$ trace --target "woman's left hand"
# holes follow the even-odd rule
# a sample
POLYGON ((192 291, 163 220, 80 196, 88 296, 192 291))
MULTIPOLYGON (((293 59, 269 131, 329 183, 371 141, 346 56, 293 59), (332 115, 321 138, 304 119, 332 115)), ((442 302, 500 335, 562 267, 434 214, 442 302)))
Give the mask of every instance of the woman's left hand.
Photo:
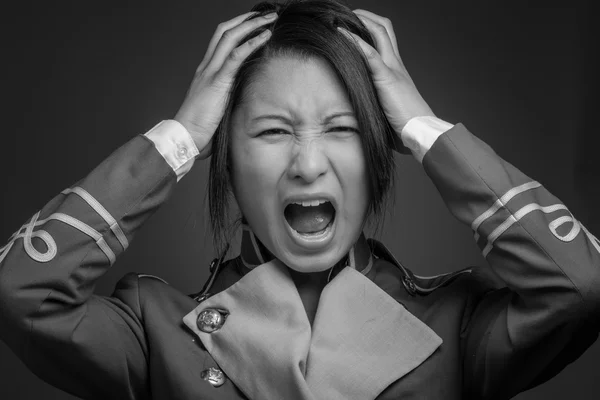
POLYGON ((401 143, 400 135, 407 122, 414 117, 421 116, 434 116, 433 112, 418 91, 403 63, 399 53, 394 31, 390 20, 365 10, 353 10, 369 31, 375 41, 376 49, 371 46, 358 36, 342 28, 337 28, 347 36, 354 39, 362 50, 370 67, 379 98, 387 118, 396 133, 397 143, 401 143))

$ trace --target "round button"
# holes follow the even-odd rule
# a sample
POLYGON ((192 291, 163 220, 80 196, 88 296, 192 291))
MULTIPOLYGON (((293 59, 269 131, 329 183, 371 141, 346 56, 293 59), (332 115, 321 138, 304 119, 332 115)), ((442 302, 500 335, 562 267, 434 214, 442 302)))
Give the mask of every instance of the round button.
POLYGON ((180 159, 186 159, 188 154, 188 152, 187 148, 183 145, 178 145, 178 147, 177 154, 180 159))
POLYGON ((212 386, 217 387, 222 386, 225 382, 225 376, 223 372, 217 368, 211 367, 201 372, 201 379, 208 381, 212 386))
POLYGON ((211 333, 221 328, 224 322, 225 318, 222 313, 215 309, 205 309, 198 315, 197 322, 197 326, 200 331, 207 333, 211 333))

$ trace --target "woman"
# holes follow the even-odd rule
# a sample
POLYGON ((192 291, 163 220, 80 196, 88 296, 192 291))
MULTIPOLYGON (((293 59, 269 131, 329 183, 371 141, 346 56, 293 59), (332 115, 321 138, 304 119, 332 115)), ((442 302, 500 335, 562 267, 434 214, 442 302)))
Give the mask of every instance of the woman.
POLYGON ((353 12, 334 1, 312 1, 262 5, 219 26, 177 115, 124 145, 81 181, 56 197, 20 229, 0 251, 1 337, 33 371, 52 384, 84 398, 229 398, 276 399, 508 398, 553 376, 595 341, 600 301, 600 242, 545 188, 507 163, 463 127, 437 119, 415 87, 401 61, 392 27, 386 19, 364 10, 353 12), (201 292, 189 297, 155 277, 132 274, 123 277, 112 297, 92 296, 93 284, 128 246, 139 226, 163 203, 196 160, 211 155, 210 213, 217 238, 226 237, 228 192, 232 193, 244 219, 241 255, 227 262, 221 257, 211 267, 212 275, 201 292), (366 240, 362 233, 365 223, 380 212, 393 175, 392 149, 412 153, 423 166, 452 213, 473 228, 478 243, 491 268, 468 269, 432 278, 420 278, 397 262, 380 243, 366 240))

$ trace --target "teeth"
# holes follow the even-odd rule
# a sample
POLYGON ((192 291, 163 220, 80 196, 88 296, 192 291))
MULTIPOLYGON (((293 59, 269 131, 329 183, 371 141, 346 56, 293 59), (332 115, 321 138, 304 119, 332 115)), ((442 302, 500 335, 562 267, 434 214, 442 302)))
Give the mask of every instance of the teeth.
POLYGON ((319 205, 328 202, 328 200, 320 199, 317 199, 313 200, 309 200, 298 202, 294 202, 294 204, 300 205, 304 207, 318 206, 319 205))

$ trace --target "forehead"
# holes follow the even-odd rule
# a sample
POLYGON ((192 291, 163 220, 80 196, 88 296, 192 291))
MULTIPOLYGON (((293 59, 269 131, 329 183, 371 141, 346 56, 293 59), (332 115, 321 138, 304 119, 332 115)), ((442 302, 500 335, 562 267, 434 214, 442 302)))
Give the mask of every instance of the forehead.
POLYGON ((270 59, 263 65, 249 83, 244 94, 244 101, 240 106, 246 110, 245 114, 251 114, 258 113, 266 109, 284 111, 299 117, 317 116, 333 111, 352 111, 347 93, 332 67, 323 59, 316 57, 305 58, 285 56, 279 56, 270 59))

